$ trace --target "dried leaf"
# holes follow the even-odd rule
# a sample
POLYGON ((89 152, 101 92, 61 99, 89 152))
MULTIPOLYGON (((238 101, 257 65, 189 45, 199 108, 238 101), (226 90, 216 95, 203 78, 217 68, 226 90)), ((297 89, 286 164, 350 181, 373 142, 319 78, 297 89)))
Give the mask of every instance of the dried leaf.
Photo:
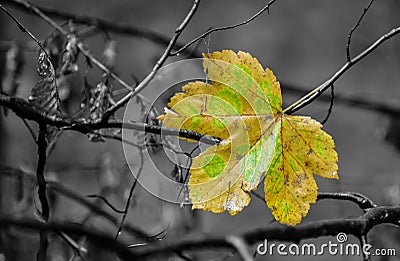
POLYGON ((38 66, 38 74, 42 77, 35 86, 31 89, 31 95, 29 98, 29 102, 34 105, 37 109, 43 113, 50 115, 61 115, 60 102, 57 85, 56 86, 55 74, 54 70, 50 62, 47 58, 47 56, 42 50, 39 55, 38 66))
POLYGON ((110 106, 110 105, 112 98, 112 87, 107 75, 104 75, 102 80, 96 87, 93 91, 91 96, 89 100, 91 117, 94 120, 101 119, 104 113, 110 106))
POLYGON ((81 102, 80 107, 83 109, 87 107, 90 107, 90 101, 93 96, 94 92, 94 87, 89 83, 86 73, 83 78, 84 78, 84 83, 81 90, 81 102))
MULTIPOLYGON (((39 54, 38 65, 37 69, 38 73, 41 78, 31 90, 31 94, 29 98, 29 103, 33 105, 37 110, 44 114, 51 116, 62 116, 63 114, 60 108, 60 100, 57 85, 56 83, 54 67, 52 65, 45 52, 42 49, 39 54)), ((47 144, 50 144, 54 139, 56 137, 59 130, 56 127, 48 126, 46 136, 47 144)))

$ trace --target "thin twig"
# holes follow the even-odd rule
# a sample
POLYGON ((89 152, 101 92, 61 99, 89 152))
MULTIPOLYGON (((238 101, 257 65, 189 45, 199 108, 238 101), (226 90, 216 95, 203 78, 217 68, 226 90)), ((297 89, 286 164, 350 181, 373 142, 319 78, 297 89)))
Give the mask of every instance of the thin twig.
MULTIPOLYGON (((94 64, 102 70, 109 75, 117 82, 122 86, 130 90, 133 88, 123 80, 108 68, 90 53, 79 39, 77 39, 77 46, 80 52, 86 57, 94 64)), ((70 34, 53 20, 34 5, 24 0, 12 0, 12 1, 22 5, 28 10, 34 13, 40 17, 51 26, 63 35, 66 39, 71 40, 73 36, 70 34)))
POLYGON ((121 210, 119 210, 115 207, 104 197, 100 195, 96 195, 94 194, 92 195, 86 195, 86 197, 92 198, 96 198, 101 200, 109 207, 115 212, 119 214, 123 214, 125 212, 121 210))
POLYGON ((18 27, 22 32, 26 33, 30 36, 43 51, 45 51, 41 43, 27 28, 15 17, 2 5, 0 3, 0 8, 16 23, 18 27))
POLYGON ((47 157, 51 156, 50 155, 54 150, 56 146, 57 142, 63 133, 62 129, 60 132, 59 130, 53 138, 48 145, 46 152, 47 157))
MULTIPOLYGON (((395 115, 400 114, 400 106, 396 106, 396 104, 391 104, 387 101, 382 102, 378 100, 367 99, 363 97, 351 96, 347 96, 341 95, 335 92, 334 99, 335 104, 340 104, 338 103, 349 105, 363 109, 385 114, 390 115, 395 115)), ((289 83, 281 82, 282 92, 289 92, 297 94, 303 95, 307 93, 306 88, 293 84, 289 83)), ((318 101, 331 102, 332 99, 332 95, 327 95, 323 94, 319 97, 318 101)))
MULTIPOLYGON (((107 220, 112 224, 116 226, 118 225, 118 219, 113 216, 106 211, 100 208, 85 197, 66 187, 56 182, 51 181, 47 181, 47 185, 48 189, 56 192, 74 201, 87 207, 91 211, 103 218, 107 220)), ((35 180, 35 174, 22 170, 18 168, 14 168, 0 165, 0 175, 5 175, 11 177, 17 177, 19 176, 27 179, 32 182, 36 181, 35 180)), ((147 241, 150 236, 146 233, 140 229, 127 224, 123 226, 124 231, 126 231, 132 235, 147 241)))
POLYGON ((191 8, 181 23, 176 29, 174 34, 164 52, 155 65, 150 73, 128 94, 122 98, 106 111, 103 117, 103 120, 108 120, 110 116, 116 112, 120 108, 124 106, 130 99, 136 95, 146 87, 155 76, 157 72, 165 62, 171 54, 171 52, 175 45, 179 37, 190 21, 194 15, 198 7, 200 0, 194 0, 191 8))
POLYGON ((335 96, 334 89, 334 85, 332 85, 331 90, 331 95, 330 106, 329 106, 327 115, 325 117, 321 122, 322 125, 324 125, 328 120, 332 113, 332 108, 333 110, 335 96))
POLYGON ((79 245, 75 240, 65 233, 63 232, 58 232, 57 234, 71 247, 75 254, 77 254, 80 258, 84 260, 83 255, 87 253, 88 252, 86 248, 79 245))
POLYGON ((144 156, 142 150, 139 150, 140 161, 139 166, 137 173, 138 174, 134 177, 134 181, 130 189, 128 197, 120 224, 119 224, 115 237, 117 240, 122 231, 122 228, 125 222, 126 218, 128 214, 131 203, 133 197, 134 191, 136 187, 142 171, 143 170, 144 160, 144 156))
POLYGON ((176 51, 171 53, 172 56, 179 54, 194 43, 200 40, 205 38, 208 35, 214 32, 228 30, 232 29, 248 24, 259 16, 264 12, 266 11, 270 12, 269 11, 270 6, 277 0, 270 0, 264 7, 251 17, 247 19, 246 20, 236 24, 228 26, 213 28, 206 31, 206 32, 195 38, 176 51))
MULTIPOLYGON (((109 21, 99 18, 86 15, 70 13, 63 11, 59 9, 53 9, 42 6, 36 5, 41 11, 50 17, 55 18, 68 20, 72 20, 78 24, 82 24, 95 27, 99 29, 120 34, 131 36, 135 36, 147 39, 155 43, 165 46, 168 46, 169 40, 166 36, 153 31, 148 30, 132 25, 121 23, 117 23, 109 21)), ((6 3, 25 12, 29 11, 23 2, 18 0, 0 0, 6 3)), ((174 47, 174 49, 178 49, 184 46, 178 43, 174 47)), ((190 56, 194 55, 188 52, 188 53, 189 57, 190 56)))
MULTIPOLYGON (((12 0, 24 6, 30 11, 32 11, 40 17, 59 32, 69 41, 74 37, 76 40, 76 44, 80 52, 95 65, 106 73, 122 86, 129 90, 133 90, 131 86, 128 84, 101 62, 91 54, 89 50, 87 50, 81 40, 70 34, 61 26, 56 23, 56 22, 46 15, 38 8, 30 3, 24 0, 12 0)), ((10 13, 0 4, 0 7, 14 20, 17 25, 22 31, 27 33, 38 45, 46 54, 47 59, 53 71, 54 69, 52 64, 48 57, 49 56, 39 40, 24 26, 10 13)), ((141 96, 139 97, 143 100, 147 100, 145 97, 141 96)))
POLYGON ((37 145, 37 138, 35 133, 32 128, 29 124, 25 119, 22 119, 22 120, 24 124, 28 130, 31 136, 37 145))
POLYGON ((297 101, 285 109, 283 112, 287 114, 292 114, 303 108, 314 101, 324 92, 334 84, 345 72, 356 64, 371 53, 383 43, 394 36, 400 33, 400 27, 398 27, 393 29, 384 35, 382 36, 357 56, 348 61, 332 76, 327 81, 320 85, 297 101))
POLYGON ((359 18, 355 25, 353 26, 348 35, 347 43, 346 47, 346 51, 347 61, 349 62, 351 61, 350 48, 352 36, 353 33, 357 28, 360 24, 362 20, 371 6, 374 1, 375 0, 370 0, 370 1, 367 6, 363 9, 363 13, 362 14, 359 18))
POLYGON ((51 61, 50 60, 49 55, 46 50, 43 46, 41 42, 22 24, 19 20, 8 11, 5 7, 0 4, 0 8, 13 20, 21 31, 27 34, 28 34, 29 37, 34 40, 41 50, 46 55, 46 59, 49 65, 50 65, 50 69, 53 75, 55 75, 55 70, 51 61))
MULTIPOLYGON (((106 219, 112 223, 112 224, 117 225, 119 220, 112 215, 100 208, 95 204, 88 200, 84 197, 69 189, 57 183, 53 182, 48 182, 48 186, 55 191, 62 194, 67 197, 87 207, 96 214, 106 219)), ((132 227, 131 225, 124 224, 123 229, 132 235, 138 237, 138 238, 147 240, 150 237, 147 233, 136 227, 132 227)))
POLYGON ((5 7, 0 4, 0 8, 13 20, 21 31, 27 34, 28 34, 29 37, 34 40, 41 50, 42 51, 43 51, 46 56, 46 59, 50 66, 50 69, 55 76, 55 71, 52 63, 49 58, 50 57, 46 50, 43 46, 41 42, 22 24, 19 20, 8 11, 5 7))

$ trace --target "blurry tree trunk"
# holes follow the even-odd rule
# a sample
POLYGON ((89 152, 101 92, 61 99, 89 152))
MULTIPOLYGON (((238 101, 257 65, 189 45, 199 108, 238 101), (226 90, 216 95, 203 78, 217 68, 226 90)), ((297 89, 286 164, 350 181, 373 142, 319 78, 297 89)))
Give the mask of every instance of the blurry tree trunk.
MULTIPOLYGON (((15 251, 10 247, 10 243, 12 242, 9 231, 7 229, 0 232, 0 253, 5 254, 7 260, 16 260, 15 251)), ((6 137, 4 121, 5 121, 3 110, 1 107, 0 112, 0 164, 6 164, 7 160, 6 157, 7 154, 6 137)), ((0 176, 0 213, 4 212, 5 213, 7 212, 6 199, 6 195, 10 192, 8 188, 5 183, 9 182, 4 178, 0 176)), ((0 84, 2 83, 5 67, 5 56, 6 52, 4 50, 0 52, 0 84)), ((0 29, 0 35, 4 35, 4 28, 3 25, 0 29)), ((5 24, 4 17, 0 17, 0 24, 5 24)), ((0 85, 0 90, 3 87, 0 85)))
MULTIPOLYGON (((0 164, 5 162, 5 150, 4 146, 5 142, 4 133, 4 125, 3 127, 4 121, 3 110, 0 110, 0 164)), ((5 60, 5 52, 3 51, 4 52, 0 52, 0 84, 2 84, 2 79, 4 70, 5 60)), ((0 212, 2 212, 3 198, 4 191, 3 188, 3 181, 1 177, 0 179, 0 212)), ((0 35, 4 35, 4 28, 2 25, 0 28, 0 35)), ((0 17, 0 24, 4 24, 4 17, 0 17)), ((1 86, 0 89, 2 89, 1 86)))

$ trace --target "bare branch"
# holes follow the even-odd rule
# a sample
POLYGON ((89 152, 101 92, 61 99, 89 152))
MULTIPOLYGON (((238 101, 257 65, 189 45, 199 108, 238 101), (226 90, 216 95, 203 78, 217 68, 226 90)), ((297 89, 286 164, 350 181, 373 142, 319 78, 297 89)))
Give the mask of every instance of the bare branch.
POLYGON ((275 0, 270 0, 264 7, 251 17, 248 19, 239 23, 233 25, 221 27, 219 27, 207 30, 206 32, 195 38, 186 44, 181 48, 174 52, 170 54, 172 55, 176 55, 180 53, 193 44, 198 41, 205 38, 208 35, 214 32, 228 30, 236 28, 248 24, 259 16, 266 11, 270 12, 269 11, 270 6, 275 2, 277 1, 275 0))
MULTIPOLYGON (((85 206, 96 214, 102 217, 107 220, 111 223, 117 226, 119 220, 104 210, 100 208, 85 197, 62 185, 56 182, 47 181, 46 186, 47 184, 48 189, 56 192, 61 194, 66 197, 76 202, 85 206)), ((33 173, 29 173, 20 169, 16 168, 8 167, 0 165, 0 175, 4 175, 15 178, 19 176, 27 179, 32 182, 36 181, 33 173)), ((139 228, 132 227, 131 225, 124 224, 123 229, 132 235, 147 241, 150 236, 139 228)))
POLYGON ((28 34, 30 38, 34 40, 39 47, 44 51, 45 51, 41 43, 27 28, 15 17, 2 5, 0 3, 0 8, 16 23, 19 29, 23 32, 28 34))
MULTIPOLYGON (((363 109, 385 114, 391 115, 395 115, 400 114, 400 107, 395 104, 391 104, 387 101, 382 102, 377 100, 366 99, 362 97, 350 96, 346 96, 339 94, 335 93, 334 98, 334 102, 349 105, 363 109)), ((302 95, 306 94, 307 92, 305 87, 298 86, 294 84, 283 82, 281 82, 282 92, 289 92, 302 95)), ((333 96, 329 95, 322 94, 317 101, 331 102, 333 96)))
POLYGON ((287 114, 292 114, 316 100, 319 96, 334 84, 345 72, 356 64, 371 53, 383 43, 399 33, 400 33, 400 27, 398 27, 393 29, 384 35, 382 36, 357 56, 351 59, 351 61, 346 62, 334 75, 325 82, 304 96, 296 102, 286 108, 283 112, 287 114))
POLYGON ((31 105, 23 99, 2 94, 0 94, 0 105, 8 108, 14 112, 19 117, 25 119, 34 121, 38 123, 42 123, 67 130, 73 130, 85 134, 90 133, 94 130, 109 128, 116 128, 121 129, 121 128, 137 130, 159 135, 168 136, 178 136, 184 138, 196 140, 208 144, 216 144, 220 143, 220 139, 188 130, 168 128, 157 126, 139 122, 124 122, 120 120, 109 120, 108 122, 98 121, 90 121, 82 119, 73 121, 65 118, 45 115, 39 112, 31 105))
POLYGON ((125 212, 121 210, 119 210, 110 203, 107 199, 107 198, 104 197, 100 195, 96 195, 92 194, 94 195, 86 195, 86 197, 91 198, 96 198, 101 200, 109 207, 115 212, 119 214, 123 214, 125 212))
POLYGON ((120 108, 124 106, 130 99, 136 95, 146 87, 155 76, 157 72, 165 62, 171 54, 171 52, 175 45, 179 37, 190 21, 194 15, 198 7, 200 0, 194 0, 191 8, 181 23, 176 29, 174 34, 164 52, 155 65, 152 70, 133 90, 128 94, 122 98, 106 111, 103 117, 106 121, 110 116, 120 108))
POLYGON ((357 204, 364 212, 369 209, 373 208, 378 206, 371 200, 367 197, 359 193, 351 192, 337 192, 339 193, 332 192, 334 193, 328 192, 320 192, 319 191, 317 200, 329 199, 346 200, 351 201, 357 204))
POLYGON ((109 250, 114 252, 120 256, 124 260, 136 260, 134 254, 130 250, 114 239, 108 235, 101 233, 97 230, 93 228, 87 228, 79 224, 58 223, 54 222, 43 223, 31 219, 23 218, 19 218, 7 216, 3 214, 0 214, 0 228, 2 229, 6 228, 10 226, 16 226, 22 228, 45 232, 64 232, 68 234, 86 237, 94 243, 109 250))
MULTIPOLYGON (((109 21, 99 18, 85 15, 69 13, 58 9, 53 9, 37 5, 36 5, 42 12, 50 17, 55 18, 68 20, 72 20, 78 24, 82 24, 95 27, 102 30, 130 36, 134 36, 147 39, 155 43, 159 44, 163 46, 167 46, 170 40, 166 36, 153 31, 148 30, 138 27, 131 25, 121 23, 117 23, 109 21)), ((1 0, 1 1, 10 5, 13 7, 25 12, 29 12, 25 5, 22 1, 16 0, 1 0)), ((178 49, 184 46, 182 44, 176 43, 173 49, 178 49)))
MULTIPOLYGON (((47 15, 43 13, 40 9, 28 2, 24 0, 10 0, 24 6, 29 11, 33 12, 41 18, 60 33, 69 40, 73 37, 77 37, 70 34, 47 15)), ((132 87, 124 81, 118 76, 103 64, 90 53, 79 39, 77 39, 77 46, 80 52, 86 57, 94 64, 109 75, 122 86, 132 91, 132 87)))
MULTIPOLYGON (((249 245, 266 240, 275 240, 292 242, 297 243, 302 240, 324 236, 335 236, 340 232, 359 237, 366 234, 374 227, 380 224, 392 224, 400 227, 400 222, 398 218, 400 214, 400 206, 383 206, 370 209, 364 214, 357 218, 346 218, 318 221, 293 227, 282 225, 271 225, 242 233, 236 236, 241 238, 249 245)), ((227 239, 227 237, 218 237, 207 235, 199 236, 191 235, 177 241, 163 244, 154 244, 148 245, 140 250, 139 249, 135 252, 137 259, 144 260, 158 256, 167 256, 174 252, 179 252, 193 250, 197 251, 207 249, 227 249, 234 250, 233 246, 227 239)))
POLYGON ((87 253, 87 249, 86 248, 79 245, 79 243, 78 243, 68 235, 63 232, 58 232, 57 234, 73 249, 74 253, 84 260, 82 256, 84 254, 82 253, 87 253))
POLYGON ((24 124, 28 130, 35 143, 37 144, 37 139, 36 135, 34 131, 27 121, 24 119, 22 119, 22 120, 24 124))
POLYGON ((129 192, 128 199, 127 199, 121 222, 118 227, 116 234, 115 239, 119 239, 118 238, 122 231, 122 228, 128 214, 131 203, 131 201, 133 197, 134 191, 138 183, 138 180, 141 174, 143 168, 144 162, 144 158, 143 153, 140 149, 139 152, 140 160, 139 167, 137 173, 137 174, 134 178, 134 180, 129 192))
POLYGON ((334 104, 335 94, 334 89, 334 85, 332 85, 331 88, 331 94, 330 105, 328 109, 328 112, 326 116, 321 122, 322 125, 324 125, 328 120, 332 113, 333 108, 334 104))
MULTIPOLYGON (((353 202, 359 206, 364 212, 369 209, 373 208, 378 206, 370 199, 364 195, 360 193, 352 192, 319 192, 318 195, 317 200, 331 199, 340 200, 345 200, 353 202)), ((256 191, 251 191, 251 194, 255 196, 258 199, 264 202, 265 202, 265 198, 257 193, 256 191)))
POLYGON ((362 20, 371 6, 374 1, 375 0, 370 0, 370 1, 367 6, 363 9, 363 13, 362 14, 359 18, 355 25, 353 26, 348 35, 347 43, 346 47, 346 51, 347 61, 349 62, 351 61, 350 48, 352 36, 353 33, 357 28, 360 24, 362 20))

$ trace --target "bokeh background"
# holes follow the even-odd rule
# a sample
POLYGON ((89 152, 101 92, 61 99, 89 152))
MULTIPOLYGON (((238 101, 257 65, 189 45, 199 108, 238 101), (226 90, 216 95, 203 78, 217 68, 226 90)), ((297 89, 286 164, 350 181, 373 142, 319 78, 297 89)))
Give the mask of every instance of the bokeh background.
MULTIPOLYGON (((348 33, 357 20, 368 1, 362 0, 345 1, 335 0, 317 1, 313 0, 293 1, 278 1, 271 8, 269 14, 265 13, 249 24, 235 29, 214 33, 199 43, 196 52, 203 52, 227 49, 247 51, 257 58, 263 66, 270 67, 281 82, 296 88, 301 92, 294 92, 282 86, 284 105, 288 105, 333 75, 346 61, 345 47, 348 33)), ((340 180, 326 180, 316 177, 320 191, 331 192, 353 191, 365 194, 378 204, 387 205, 400 203, 400 155, 395 145, 398 141, 396 123, 397 116, 343 102, 338 99, 335 103, 331 116, 323 128, 334 137, 339 157, 339 170, 340 180)), ((120 142, 91 143, 83 134, 65 132, 60 138, 47 163, 47 177, 58 181, 83 195, 99 193, 99 188, 106 187, 114 191, 110 195, 110 201, 121 209, 124 205, 133 178, 126 166, 120 142)), ((248 230, 269 223, 273 218, 265 203, 253 197, 252 202, 244 211, 232 217, 227 214, 215 214, 185 209, 162 202, 138 186, 127 221, 152 233, 160 232, 171 222, 165 240, 173 240, 186 233, 211 233, 216 236, 248 230)), ((343 75, 335 84, 335 95, 389 107, 400 110, 400 37, 396 36, 382 45, 370 55, 343 75)), ((73 13, 98 17, 119 23, 124 23, 151 30, 170 37, 190 7, 191 1, 178 0, 122 1, 60 1, 38 0, 35 4, 73 13)), ((234 24, 250 17, 264 5, 265 1, 204 0, 178 42, 185 43, 212 27, 234 24)), ((108 32, 109 37, 117 42, 118 57, 115 67, 118 74, 129 82, 134 82, 132 75, 140 80, 149 72, 164 48, 145 39, 108 32)), ((7 118, 0 116, 0 161, 2 165, 15 166, 34 171, 36 165, 36 146, 21 120, 11 113, 7 118)), ((400 24, 400 1, 387 0, 375 2, 353 37, 351 51, 353 56, 360 52, 379 37, 400 24)), ((353 203, 325 200, 312 205, 308 215, 301 223, 306 223, 318 220, 361 215, 360 210, 353 203)), ((7 44, 12 40, 30 41, 5 14, 0 13, 0 67, 3 71, 7 44)), ((26 63, 17 96, 28 98, 30 90, 38 78, 36 74, 37 48, 32 44, 24 53, 26 63)), ((397 228, 378 227, 368 236, 374 247, 396 247, 400 256, 400 233, 397 228)), ((79 222, 88 215, 87 210, 64 198, 58 198, 54 218, 79 222)), ((10 7, 13 14, 40 39, 46 38, 53 29, 38 18, 10 7)), ((13 246, 17 260, 31 260, 36 251, 37 241, 35 236, 31 236, 13 246)), ((71 90, 70 97, 65 106, 73 111, 79 106, 80 92, 83 83, 83 70, 68 79, 71 90)), ((19 185, 11 179, 1 178, 0 211, 8 213, 12 204, 10 200, 14 192, 9 188, 19 185)), ((320 120, 324 119, 329 107, 328 99, 320 99, 298 112, 320 120)), ((84 39, 87 45, 96 56, 100 57, 105 44, 105 34, 101 33, 84 39)), ((257 260, 320 260, 322 257, 281 257, 275 256, 257 257, 257 260)), ((207 251, 196 255, 197 260, 210 260, 224 254, 207 251)), ((91 217, 91 224, 101 229, 112 231, 112 227, 95 217, 91 217)), ((360 257, 326 256, 324 260, 360 260, 360 257)), ((95 84, 101 74, 94 69, 89 79, 95 84)), ((144 176, 151 169, 149 158, 145 158, 144 176)), ((145 90, 142 94, 151 96, 161 90, 145 90)), ((323 243, 335 238, 320 238, 316 242, 323 243)), ((171 59, 167 63, 186 58, 182 55, 171 59)), ((172 171, 172 165, 166 162, 165 169, 172 171)), ((34 212, 33 208, 24 213, 29 216, 34 212)), ((372 260, 397 260, 376 257, 372 260)), ((59 260, 64 260, 62 254, 55 254, 59 260)), ((349 237, 350 242, 358 242, 355 238, 349 237)), ((239 260, 236 255, 227 260, 239 260)), ((263 194, 262 185, 257 193, 263 194)), ((26 194, 32 193, 28 186, 26 194)))

